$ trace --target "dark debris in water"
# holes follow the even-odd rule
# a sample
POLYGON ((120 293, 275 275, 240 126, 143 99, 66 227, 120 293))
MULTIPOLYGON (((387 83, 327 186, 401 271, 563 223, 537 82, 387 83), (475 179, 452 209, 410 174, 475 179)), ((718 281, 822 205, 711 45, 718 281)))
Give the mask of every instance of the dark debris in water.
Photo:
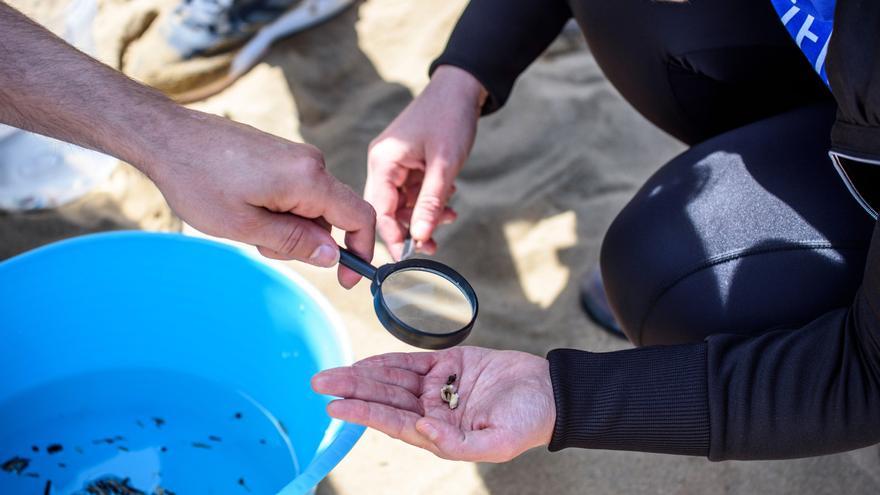
POLYGON ((32 478, 39 478, 40 476, 38 473, 34 472, 28 472, 24 473, 24 476, 32 478))
POLYGON ((238 479, 238 484, 244 488, 249 492, 250 492, 250 488, 247 485, 243 477, 238 479))
POLYGON ((47 480, 45 486, 44 485, 43 495, 50 495, 51 493, 52 484, 51 480, 47 480))
POLYGON ((206 449, 211 449, 213 448, 209 445, 201 442, 192 442, 191 446, 195 448, 206 449))
POLYGON ((31 448, 32 452, 37 453, 40 451, 39 447, 37 445, 33 445, 31 448))
POLYGON ((237 412, 234 414, 234 418, 238 420, 242 419, 243 416, 241 412, 237 412))
POLYGON ((106 477, 91 482, 84 489, 86 494, 95 495, 145 495, 147 493, 131 486, 129 477, 121 479, 113 477, 106 477))
POLYGON ((166 422, 163 418, 159 417, 153 417, 152 420, 156 426, 158 428, 162 427, 166 422))
POLYGON ((4 471, 8 473, 21 474, 26 470, 30 463, 30 460, 26 458, 16 456, 4 462, 0 467, 4 471))
POLYGON ((222 442, 222 438, 216 435, 211 435, 207 438, 212 441, 215 442, 222 442))
MULTIPOLYGON (((76 495, 148 495, 147 492, 132 486, 129 478, 120 478, 111 476, 107 476, 93 481, 86 486, 83 490, 76 495)), ((176 495, 173 491, 160 486, 153 491, 151 495, 176 495)))
POLYGON ((63 446, 60 444, 55 443, 57 444, 52 444, 47 447, 46 449, 47 453, 51 454, 55 454, 60 452, 63 451, 63 446))

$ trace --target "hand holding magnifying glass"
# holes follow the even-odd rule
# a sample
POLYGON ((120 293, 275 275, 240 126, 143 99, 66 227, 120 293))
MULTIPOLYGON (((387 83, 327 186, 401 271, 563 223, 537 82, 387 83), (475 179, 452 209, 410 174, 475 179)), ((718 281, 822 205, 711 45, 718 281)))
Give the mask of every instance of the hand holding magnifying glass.
POLYGON ((340 247, 340 263, 370 280, 375 312, 383 326, 398 339, 411 345, 426 349, 442 349, 458 345, 469 335, 478 314, 478 300, 475 292, 469 283, 456 271, 441 263, 424 259, 408 259, 384 265, 377 268, 350 251, 340 247))

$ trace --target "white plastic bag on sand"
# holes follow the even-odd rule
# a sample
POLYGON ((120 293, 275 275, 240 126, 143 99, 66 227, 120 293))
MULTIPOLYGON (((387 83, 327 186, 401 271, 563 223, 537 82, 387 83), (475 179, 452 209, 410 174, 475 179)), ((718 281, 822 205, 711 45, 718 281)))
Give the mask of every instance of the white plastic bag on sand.
MULTIPOLYGON (((0 210, 24 210, 54 208, 79 198, 107 179, 118 163, 115 158, 36 134, 0 124, 0 210)), ((94 53, 92 26, 97 10, 97 0, 72 0, 68 6, 59 12, 62 17, 53 23, 61 29, 66 40, 86 53, 94 53)))

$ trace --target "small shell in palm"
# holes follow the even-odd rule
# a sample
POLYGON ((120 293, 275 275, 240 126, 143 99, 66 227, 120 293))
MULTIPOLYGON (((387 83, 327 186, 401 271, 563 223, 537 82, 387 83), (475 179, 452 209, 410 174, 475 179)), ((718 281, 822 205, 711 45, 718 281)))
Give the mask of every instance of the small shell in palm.
POLYGON ((441 399, 445 402, 449 404, 450 409, 454 409, 457 407, 459 400, 459 396, 452 384, 447 384, 442 387, 440 393, 441 399))

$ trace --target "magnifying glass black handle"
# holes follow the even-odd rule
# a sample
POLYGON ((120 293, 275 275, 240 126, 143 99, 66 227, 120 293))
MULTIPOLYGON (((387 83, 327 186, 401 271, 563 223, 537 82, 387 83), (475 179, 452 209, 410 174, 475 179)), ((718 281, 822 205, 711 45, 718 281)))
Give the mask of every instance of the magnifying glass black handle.
POLYGON ((373 280, 376 274, 377 268, 357 255, 345 248, 340 247, 340 263, 348 268, 353 270, 364 277, 368 280, 373 280))

